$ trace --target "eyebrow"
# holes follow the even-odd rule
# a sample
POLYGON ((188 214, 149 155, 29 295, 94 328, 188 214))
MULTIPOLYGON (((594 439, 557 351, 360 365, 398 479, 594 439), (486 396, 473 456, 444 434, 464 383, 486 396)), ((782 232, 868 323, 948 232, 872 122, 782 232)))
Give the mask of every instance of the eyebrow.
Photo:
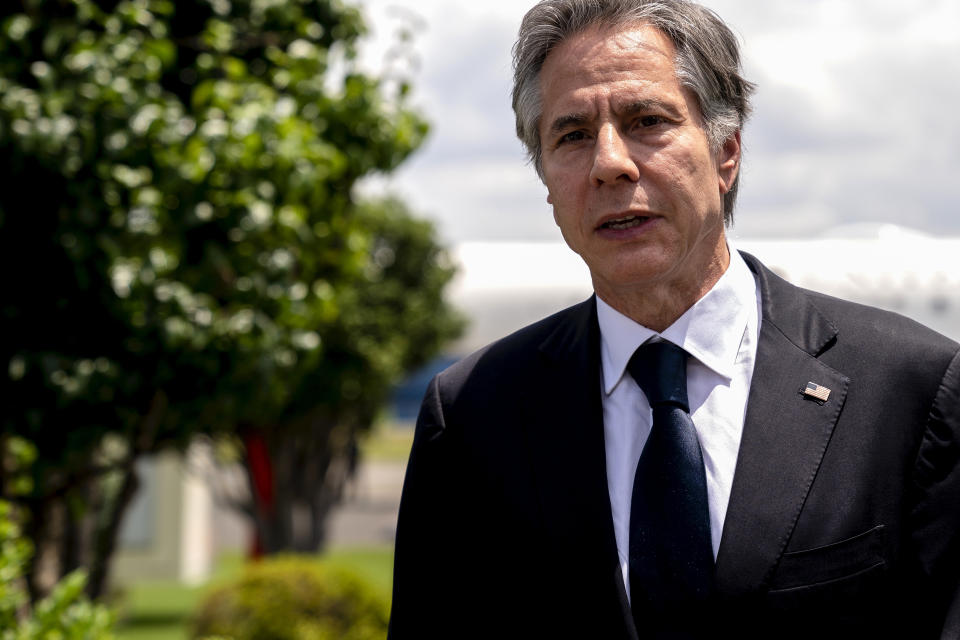
POLYGON ((574 113, 561 116, 555 119, 551 124, 548 130, 548 135, 555 135, 560 133, 571 127, 576 127, 588 122, 590 118, 584 113, 574 113))
POLYGON ((628 115, 640 112, 659 111, 665 112, 671 117, 677 119, 683 118, 681 112, 673 104, 654 98, 649 99, 643 99, 634 101, 627 104, 622 108, 618 110, 620 113, 628 115))
MULTIPOLYGON (((662 111, 672 118, 681 119, 683 115, 673 104, 654 98, 638 100, 628 103, 617 111, 624 116, 643 112, 656 111, 662 111)), ((547 132, 549 136, 556 135, 570 128, 582 125, 590 120, 590 116, 581 112, 563 115, 556 118, 550 125, 547 132)))

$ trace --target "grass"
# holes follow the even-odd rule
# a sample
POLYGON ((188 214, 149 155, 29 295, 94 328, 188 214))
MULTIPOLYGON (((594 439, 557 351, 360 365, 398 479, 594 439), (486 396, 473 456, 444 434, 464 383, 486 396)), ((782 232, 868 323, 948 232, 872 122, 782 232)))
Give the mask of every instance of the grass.
POLYGON ((143 582, 132 586, 122 594, 118 608, 119 618, 116 635, 117 640, 186 640, 188 636, 188 627, 189 617, 202 596, 204 589, 200 587, 187 587, 175 582, 143 582))
POLYGON ((402 425, 386 422, 376 426, 370 434, 360 444, 362 460, 396 462, 406 462, 412 446, 414 430, 411 425, 402 425))
MULTIPOLYGON (((223 557, 219 560, 213 577, 208 585, 199 587, 188 587, 172 581, 139 583, 132 586, 123 593, 118 604, 119 620, 116 636, 116 640, 188 640, 190 616, 209 588, 238 575, 242 570, 244 563, 243 556, 232 554, 223 557)), ((333 549, 317 558, 322 562, 331 566, 348 569, 365 579, 389 601, 390 596, 393 552, 391 547, 374 548, 347 548, 333 549)))

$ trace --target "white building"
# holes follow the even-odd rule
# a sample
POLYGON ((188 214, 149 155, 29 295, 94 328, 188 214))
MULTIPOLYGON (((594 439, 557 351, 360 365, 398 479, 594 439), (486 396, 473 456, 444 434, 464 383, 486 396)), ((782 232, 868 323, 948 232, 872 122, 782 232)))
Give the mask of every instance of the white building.
MULTIPOLYGON (((782 277, 799 286, 901 313, 960 341, 960 237, 938 238, 895 225, 867 225, 842 226, 816 238, 772 240, 733 239, 736 248, 753 254, 782 277)), ((465 336, 455 345, 454 352, 463 355, 544 316, 587 298, 592 292, 588 271, 581 259, 562 243, 495 243, 474 242, 457 245, 452 253, 461 270, 450 293, 454 302, 465 311, 471 323, 465 336)))

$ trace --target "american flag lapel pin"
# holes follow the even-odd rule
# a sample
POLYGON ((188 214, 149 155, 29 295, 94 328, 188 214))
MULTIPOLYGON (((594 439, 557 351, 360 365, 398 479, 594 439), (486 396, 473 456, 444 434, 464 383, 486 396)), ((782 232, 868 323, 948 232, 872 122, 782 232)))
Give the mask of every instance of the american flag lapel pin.
POLYGON ((803 392, 804 396, 817 400, 821 402, 826 402, 830 395, 831 389, 817 384, 813 382, 808 382, 803 392))

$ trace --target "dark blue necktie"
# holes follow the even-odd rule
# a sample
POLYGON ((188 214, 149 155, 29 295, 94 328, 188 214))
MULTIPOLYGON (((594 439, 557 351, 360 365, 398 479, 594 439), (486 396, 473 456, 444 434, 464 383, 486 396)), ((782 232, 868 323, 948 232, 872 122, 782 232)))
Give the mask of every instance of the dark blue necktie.
POLYGON ((632 611, 639 630, 654 630, 654 637, 685 637, 710 598, 714 570, 705 473, 700 446, 689 412, 686 384, 686 351, 668 342, 641 344, 626 367, 648 399, 653 413, 652 428, 637 467, 633 489, 630 520, 629 563, 632 611))

